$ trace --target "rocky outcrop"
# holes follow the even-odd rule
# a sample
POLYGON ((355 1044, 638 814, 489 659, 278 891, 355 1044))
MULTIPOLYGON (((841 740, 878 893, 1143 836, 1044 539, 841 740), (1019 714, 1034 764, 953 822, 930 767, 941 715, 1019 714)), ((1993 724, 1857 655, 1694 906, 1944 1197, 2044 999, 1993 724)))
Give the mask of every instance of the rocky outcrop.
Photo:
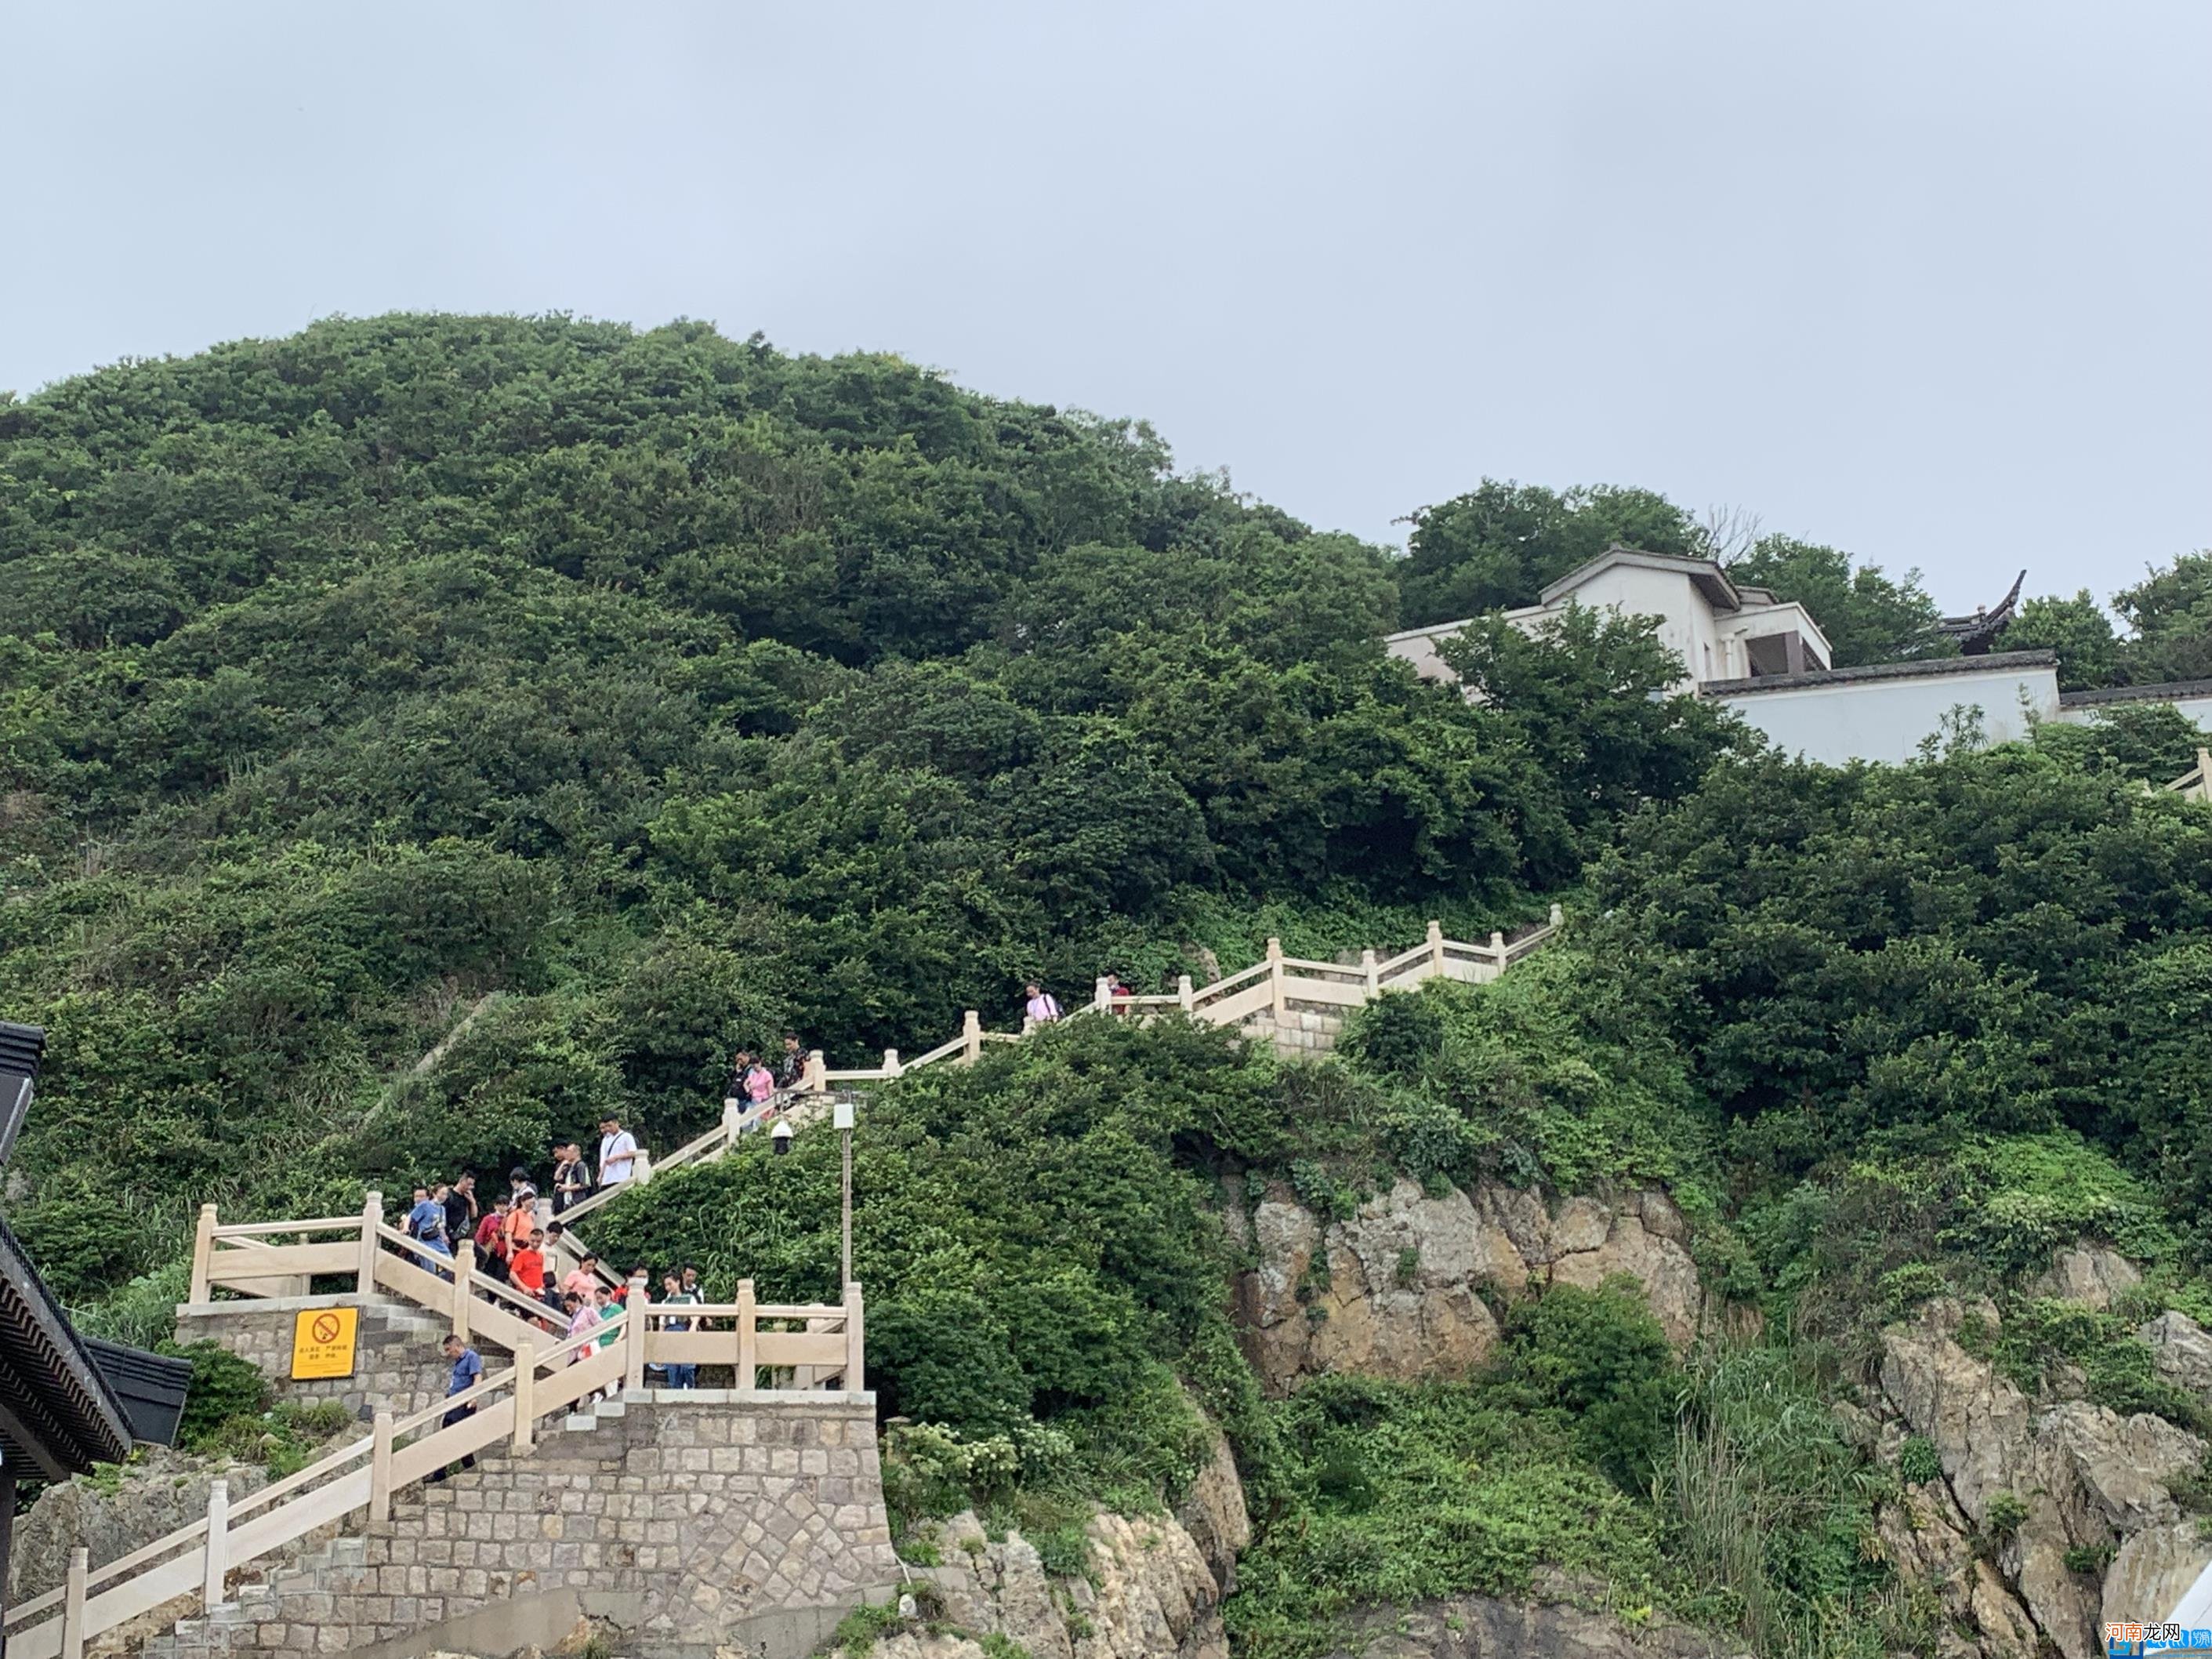
POLYGON ((1034 1659, 1227 1659, 1228 1648, 1218 1607, 1224 1590, 1193 1533, 1172 1516, 1128 1517, 1102 1511, 1087 1527, 1085 1572, 1058 1577, 1048 1574, 1036 1548, 1016 1531, 994 1543, 972 1512, 941 1523, 932 1542, 945 1565, 915 1571, 914 1625, 877 1638, 871 1651, 889 1659, 983 1659, 982 1638, 996 1634, 1015 1643, 1034 1659))
POLYGON ((1980 1633, 1980 1654, 2025 1659, 2037 1653, 2039 1638, 2033 1620, 1992 1561, 1976 1545, 1976 1533, 1941 1480, 1907 1487, 1901 1502, 1883 1505, 1878 1518, 1878 1534, 1887 1558, 1901 1576, 1920 1581, 1934 1591, 1953 1626, 1980 1633))
POLYGON ((1639 1281, 1670 1340, 1686 1346, 1698 1329, 1703 1297, 1683 1217, 1662 1192, 1632 1193, 1616 1202, 1576 1196, 1551 1209, 1540 1194, 1491 1182, 1434 1197, 1403 1178, 1346 1221, 1325 1224, 1284 1188, 1270 1188, 1254 1210, 1246 1237, 1257 1264, 1239 1279, 1237 1301, 1242 1343, 1267 1389, 1279 1395, 1304 1376, 1340 1370, 1401 1378, 1464 1376, 1482 1364, 1500 1333, 1491 1304, 1553 1283, 1593 1287, 1620 1273, 1639 1281))
POLYGON ((1214 1577, 1221 1596, 1225 1597, 1234 1590, 1237 1558, 1251 1541, 1250 1521, 1241 1480, 1227 1438, 1216 1430, 1211 1459, 1176 1509, 1176 1518, 1192 1538, 1214 1577))
POLYGON ((2150 1348, 2154 1365, 2164 1379, 2212 1403, 2212 1336, 2197 1321, 2179 1311, 2169 1310, 2140 1326, 2136 1334, 2150 1348))
POLYGON ((8 1565, 7 1601, 11 1605, 37 1595, 64 1582, 70 1551, 80 1543, 87 1547, 94 1569, 205 1516, 212 1484, 223 1479, 233 1504, 258 1490, 268 1480, 263 1467, 189 1455, 165 1448, 147 1447, 125 1464, 49 1486, 15 1525, 8 1565))
POLYGON ((1351 1638, 1336 1652, 1370 1659, 1719 1659, 1741 1653, 1740 1644, 1730 1644, 1663 1618, 1641 1620, 1632 1626, 1613 1614, 1584 1609, 1569 1602, 1528 1602, 1467 1596, 1420 1604, 1409 1609, 1380 1608, 1352 1620, 1351 1638))
POLYGON ((1958 1345, 1957 1332, 1971 1314, 1994 1329, 1997 1317, 1994 1306, 1985 1302, 1968 1305, 1945 1297, 1925 1305, 1918 1319, 1885 1329, 1881 1376, 1884 1394, 1914 1431, 1933 1441, 1942 1459, 1943 1475, 1966 1515, 1978 1525, 1994 1493, 2010 1488, 2032 1428, 2033 1407, 2017 1388, 1958 1345))
POLYGON ((2142 1275, 2134 1265, 2110 1248, 2085 1242, 2056 1252, 2051 1267, 2029 1287, 2031 1295, 2074 1301, 2100 1311, 2109 1311, 2121 1297, 2142 1284, 2142 1275))
MULTIPOLYGON (((1972 1620, 1985 1655, 2033 1652, 2019 1626, 2020 1610, 2066 1659, 2093 1659, 2103 1651, 2098 1627, 2117 1593, 2091 1567, 2117 1552, 2128 1561, 2124 1590, 2150 1595, 2182 1572, 2190 1556, 2170 1485, 2201 1466, 2207 1447, 2197 1437, 2152 1413, 2125 1416, 2081 1400, 2039 1404, 1961 1346, 1958 1337, 1970 1315, 1996 1331, 1995 1308, 1942 1298, 1884 1332, 1881 1377, 1885 1400, 1911 1431, 1933 1443, 1943 1475, 1884 1511, 1881 1533, 1893 1559, 1933 1583, 1954 1617, 1972 1620)), ((2131 1607, 2128 1618, 2154 1616, 2131 1607)))

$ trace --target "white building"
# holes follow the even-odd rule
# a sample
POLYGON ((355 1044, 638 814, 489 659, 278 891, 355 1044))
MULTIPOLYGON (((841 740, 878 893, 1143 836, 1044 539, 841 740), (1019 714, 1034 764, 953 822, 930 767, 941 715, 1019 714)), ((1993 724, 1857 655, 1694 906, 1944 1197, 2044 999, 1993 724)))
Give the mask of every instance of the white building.
MULTIPOLYGON (((1504 619, 1532 633, 1571 605, 1658 618, 1658 640, 1684 662, 1686 674, 1676 689, 1689 690, 1706 681, 1729 681, 1827 669, 1832 655, 1828 642, 1802 604, 1778 600, 1768 590, 1736 584, 1716 562, 1646 552, 1617 545, 1542 589, 1538 605, 1503 612, 1504 619)), ((1464 620, 1403 631, 1385 640, 1391 653, 1410 661, 1425 678, 1454 680, 1457 677, 1438 657, 1437 646, 1468 625, 1464 620)))
MULTIPOLYGON (((1657 619, 1657 637, 1688 666, 1676 687, 1724 704, 1786 752, 1832 765, 1861 759, 1894 763, 1916 758, 1924 741, 1969 717, 1990 744, 2021 739, 2041 720, 2083 721, 2124 701, 2170 702, 2201 726, 2212 730, 2212 682, 2060 695, 2054 652, 2038 649, 1832 669, 1829 642, 1801 605, 1735 582, 1714 562, 1653 554, 1618 546, 1544 588, 1538 605, 1502 613, 1506 619, 1532 633, 1571 603, 1657 619)), ((1458 677, 1439 656, 1438 646, 1468 625, 1462 620, 1388 635, 1386 647, 1426 678, 1455 683, 1458 677)), ((1994 613, 1981 633, 1983 644, 2000 632, 2001 617, 1994 613)), ((2008 615, 2019 585, 2000 610, 2008 615)))

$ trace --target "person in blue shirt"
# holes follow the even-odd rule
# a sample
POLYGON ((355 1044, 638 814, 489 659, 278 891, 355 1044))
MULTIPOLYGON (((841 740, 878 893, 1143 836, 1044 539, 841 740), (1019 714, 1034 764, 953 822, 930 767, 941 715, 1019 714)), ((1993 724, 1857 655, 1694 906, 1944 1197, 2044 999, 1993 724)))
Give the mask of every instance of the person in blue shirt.
POLYGON ((404 1231, 428 1249, 449 1257, 453 1253, 447 1232, 447 1212, 444 1197, 448 1189, 441 1183, 433 1189, 416 1188, 416 1201, 410 1212, 404 1231))
MULTIPOLYGON (((451 1367, 447 1397, 450 1399, 466 1393, 481 1381, 484 1368, 480 1355, 457 1333, 446 1337, 442 1350, 451 1367)), ((447 1411, 442 1417, 442 1425, 451 1426, 475 1414, 475 1404, 465 1404, 447 1411)), ((475 1468, 476 1461, 473 1452, 463 1455, 457 1466, 465 1470, 475 1468)), ((453 1466, 448 1464, 427 1477, 431 1482, 445 1480, 453 1466)))

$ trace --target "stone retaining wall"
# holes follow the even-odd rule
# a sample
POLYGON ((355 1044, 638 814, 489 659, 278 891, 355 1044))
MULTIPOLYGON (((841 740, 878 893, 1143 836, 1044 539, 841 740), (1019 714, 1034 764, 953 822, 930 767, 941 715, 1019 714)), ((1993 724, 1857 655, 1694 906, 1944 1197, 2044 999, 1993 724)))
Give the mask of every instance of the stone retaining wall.
POLYGON ((392 1521, 221 1610, 147 1646, 149 1659, 204 1659, 245 1653, 290 1659, 368 1649, 386 1659, 453 1646, 465 1631, 484 1653, 558 1640, 579 1613, 617 1626, 620 1651, 649 1659, 712 1659, 720 1649, 793 1659, 821 1640, 843 1610, 894 1594, 900 1577, 883 1501, 872 1395, 647 1390, 545 1434, 534 1453, 483 1456, 477 1468, 398 1497, 392 1521), (485 1617, 499 1623, 500 1644, 482 1646, 485 1617))
MULTIPOLYGON (((211 1340, 263 1370, 281 1401, 306 1403, 337 1399, 363 1422, 382 1409, 405 1417, 444 1398, 450 1370, 440 1346, 448 1327, 435 1316, 408 1304, 348 1295, 250 1299, 180 1305, 176 1309, 178 1341, 211 1340), (301 1310, 356 1306, 360 1311, 355 1372, 349 1378, 295 1381, 289 1376, 295 1322, 301 1310)), ((477 1346, 488 1364, 508 1358, 504 1349, 477 1338, 477 1346)))
POLYGON ((1255 1041, 1271 1042, 1279 1059, 1312 1059, 1332 1051, 1345 1026, 1346 1010, 1336 1006, 1292 1001, 1289 1002, 1279 1019, 1269 1010, 1249 1018, 1243 1029, 1247 1036, 1255 1041))

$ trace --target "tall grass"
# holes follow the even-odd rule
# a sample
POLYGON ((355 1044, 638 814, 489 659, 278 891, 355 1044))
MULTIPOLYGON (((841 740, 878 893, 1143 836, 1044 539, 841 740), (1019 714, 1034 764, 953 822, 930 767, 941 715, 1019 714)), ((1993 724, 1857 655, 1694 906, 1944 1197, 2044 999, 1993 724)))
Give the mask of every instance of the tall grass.
POLYGON ((1654 1492, 1676 1558, 1711 1601, 1711 1613, 1732 1622, 1762 1659, 1875 1659, 1897 1647, 1917 1648, 1927 1635, 1920 1612, 1881 1562, 1875 1544, 1875 1510, 1887 1481, 1842 1440, 1803 1350, 1740 1346, 1704 1352, 1694 1363, 1678 1420, 1673 1453, 1659 1470, 1654 1492))

